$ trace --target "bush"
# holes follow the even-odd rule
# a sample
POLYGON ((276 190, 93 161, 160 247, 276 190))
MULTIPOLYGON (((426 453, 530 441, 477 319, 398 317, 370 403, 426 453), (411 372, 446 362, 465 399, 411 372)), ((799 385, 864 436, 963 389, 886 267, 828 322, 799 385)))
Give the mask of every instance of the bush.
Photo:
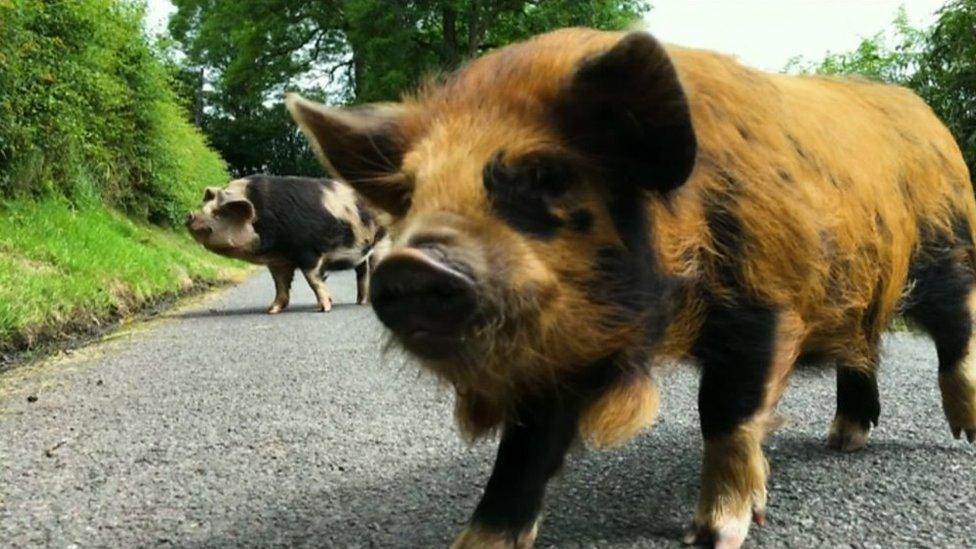
POLYGON ((175 224, 186 209, 197 203, 202 187, 223 184, 227 177, 224 163, 189 122, 172 89, 173 77, 157 56, 141 25, 145 5, 118 0, 0 0, 0 200, 18 198, 64 198, 74 205, 89 205, 100 202, 156 224, 175 224))

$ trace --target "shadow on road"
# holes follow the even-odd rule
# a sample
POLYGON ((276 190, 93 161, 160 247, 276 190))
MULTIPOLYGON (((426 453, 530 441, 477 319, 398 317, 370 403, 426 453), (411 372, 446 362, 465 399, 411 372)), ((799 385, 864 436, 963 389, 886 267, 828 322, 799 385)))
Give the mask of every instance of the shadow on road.
MULTIPOLYGON (((482 445, 452 460, 397 472, 384 483, 355 477, 339 486, 309 486, 285 507, 270 508, 236 519, 234 527, 200 546, 234 546, 246 540, 247 545, 423 547, 446 547, 472 511, 485 481, 494 445, 482 445)), ((698 475, 701 446, 696 429, 664 429, 643 435, 639 442, 615 451, 571 454, 565 473, 551 485, 538 546, 572 547, 606 543, 677 548, 686 522, 693 514, 699 487, 698 475)), ((811 497, 842 500, 859 497, 907 457, 920 454, 958 458, 959 448, 900 440, 875 440, 867 450, 852 454, 841 454, 825 449, 824 438, 788 433, 773 436, 767 452, 772 468, 770 487, 770 523, 764 528, 754 528, 750 538, 759 546, 780 544, 779 535, 811 510, 811 497), (813 477, 819 486, 816 494, 805 493, 800 487, 809 485, 813 477)))
MULTIPOLYGON (((290 505, 262 509, 237 518, 229 530, 198 545, 208 547, 232 546, 242 542, 254 546, 325 546, 446 547, 463 526, 480 495, 495 447, 483 444, 461 456, 423 468, 404 469, 383 483, 355 477, 339 486, 310 485, 294 497, 290 505)), ((698 488, 699 441, 691 432, 682 445, 629 446, 619 451, 570 455, 568 468, 551 486, 539 546, 564 546, 595 541, 629 542, 655 540, 664 545, 672 545, 679 539, 685 521, 691 514, 698 488)))
MULTIPOLYGON (((234 309, 221 309, 213 308, 202 310, 189 311, 170 315, 171 318, 187 319, 258 315, 265 316, 272 316, 267 313, 268 306, 260 307, 249 307, 234 309)), ((309 314, 322 315, 327 318, 328 313, 323 313, 313 304, 302 304, 290 306, 278 315, 301 314, 309 314)), ((352 303, 339 303, 333 305, 333 312, 347 309, 360 308, 365 306, 352 303)))

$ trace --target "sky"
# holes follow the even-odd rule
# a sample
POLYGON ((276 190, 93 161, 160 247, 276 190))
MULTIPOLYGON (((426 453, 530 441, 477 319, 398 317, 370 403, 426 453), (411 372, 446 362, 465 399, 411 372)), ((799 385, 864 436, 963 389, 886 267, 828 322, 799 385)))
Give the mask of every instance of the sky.
POLYGON ((862 40, 890 27, 900 6, 904 4, 910 23, 915 26, 928 26, 935 21, 934 13, 944 4, 944 0, 652 0, 653 9, 645 16, 645 25, 650 32, 663 41, 686 46, 701 47, 735 55, 744 63, 762 69, 780 71, 792 57, 799 55, 810 60, 821 60, 827 52, 844 52, 855 48, 862 40))
MULTIPOLYGON (((744 63, 759 68, 774 71, 781 70, 792 57, 800 55, 809 60, 819 60, 828 52, 842 52, 854 49, 862 39, 890 27, 900 5, 904 5, 911 23, 916 26, 927 26, 934 21, 934 13, 945 0, 650 0, 653 7, 645 19, 646 28, 661 40, 681 45, 706 48, 735 55, 744 63)), ((154 33, 164 30, 168 18, 174 9, 169 0, 148 0, 149 9, 147 26, 154 33)))

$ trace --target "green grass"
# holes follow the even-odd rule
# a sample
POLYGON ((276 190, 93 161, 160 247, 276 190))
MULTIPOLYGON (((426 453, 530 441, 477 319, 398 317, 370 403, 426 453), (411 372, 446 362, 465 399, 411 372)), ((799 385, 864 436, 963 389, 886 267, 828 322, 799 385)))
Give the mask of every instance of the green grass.
POLYGON ((61 200, 42 201, 14 200, 0 203, 0 351, 27 348, 42 340, 127 314, 162 297, 175 295, 191 288, 196 284, 224 281, 244 272, 244 264, 219 257, 205 250, 182 233, 138 223, 101 206, 74 207, 61 200))

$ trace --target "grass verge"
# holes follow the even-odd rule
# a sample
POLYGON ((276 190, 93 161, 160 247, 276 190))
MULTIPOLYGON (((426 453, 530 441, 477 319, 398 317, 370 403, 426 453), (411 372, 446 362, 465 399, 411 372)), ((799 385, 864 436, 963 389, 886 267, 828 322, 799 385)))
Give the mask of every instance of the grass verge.
POLYGON ((13 200, 0 203, 0 355, 31 349, 43 343, 80 332, 90 332, 99 326, 199 287, 231 280, 245 272, 245 264, 225 259, 208 252, 181 233, 135 222, 101 206, 75 207, 58 200, 41 201, 13 200))

